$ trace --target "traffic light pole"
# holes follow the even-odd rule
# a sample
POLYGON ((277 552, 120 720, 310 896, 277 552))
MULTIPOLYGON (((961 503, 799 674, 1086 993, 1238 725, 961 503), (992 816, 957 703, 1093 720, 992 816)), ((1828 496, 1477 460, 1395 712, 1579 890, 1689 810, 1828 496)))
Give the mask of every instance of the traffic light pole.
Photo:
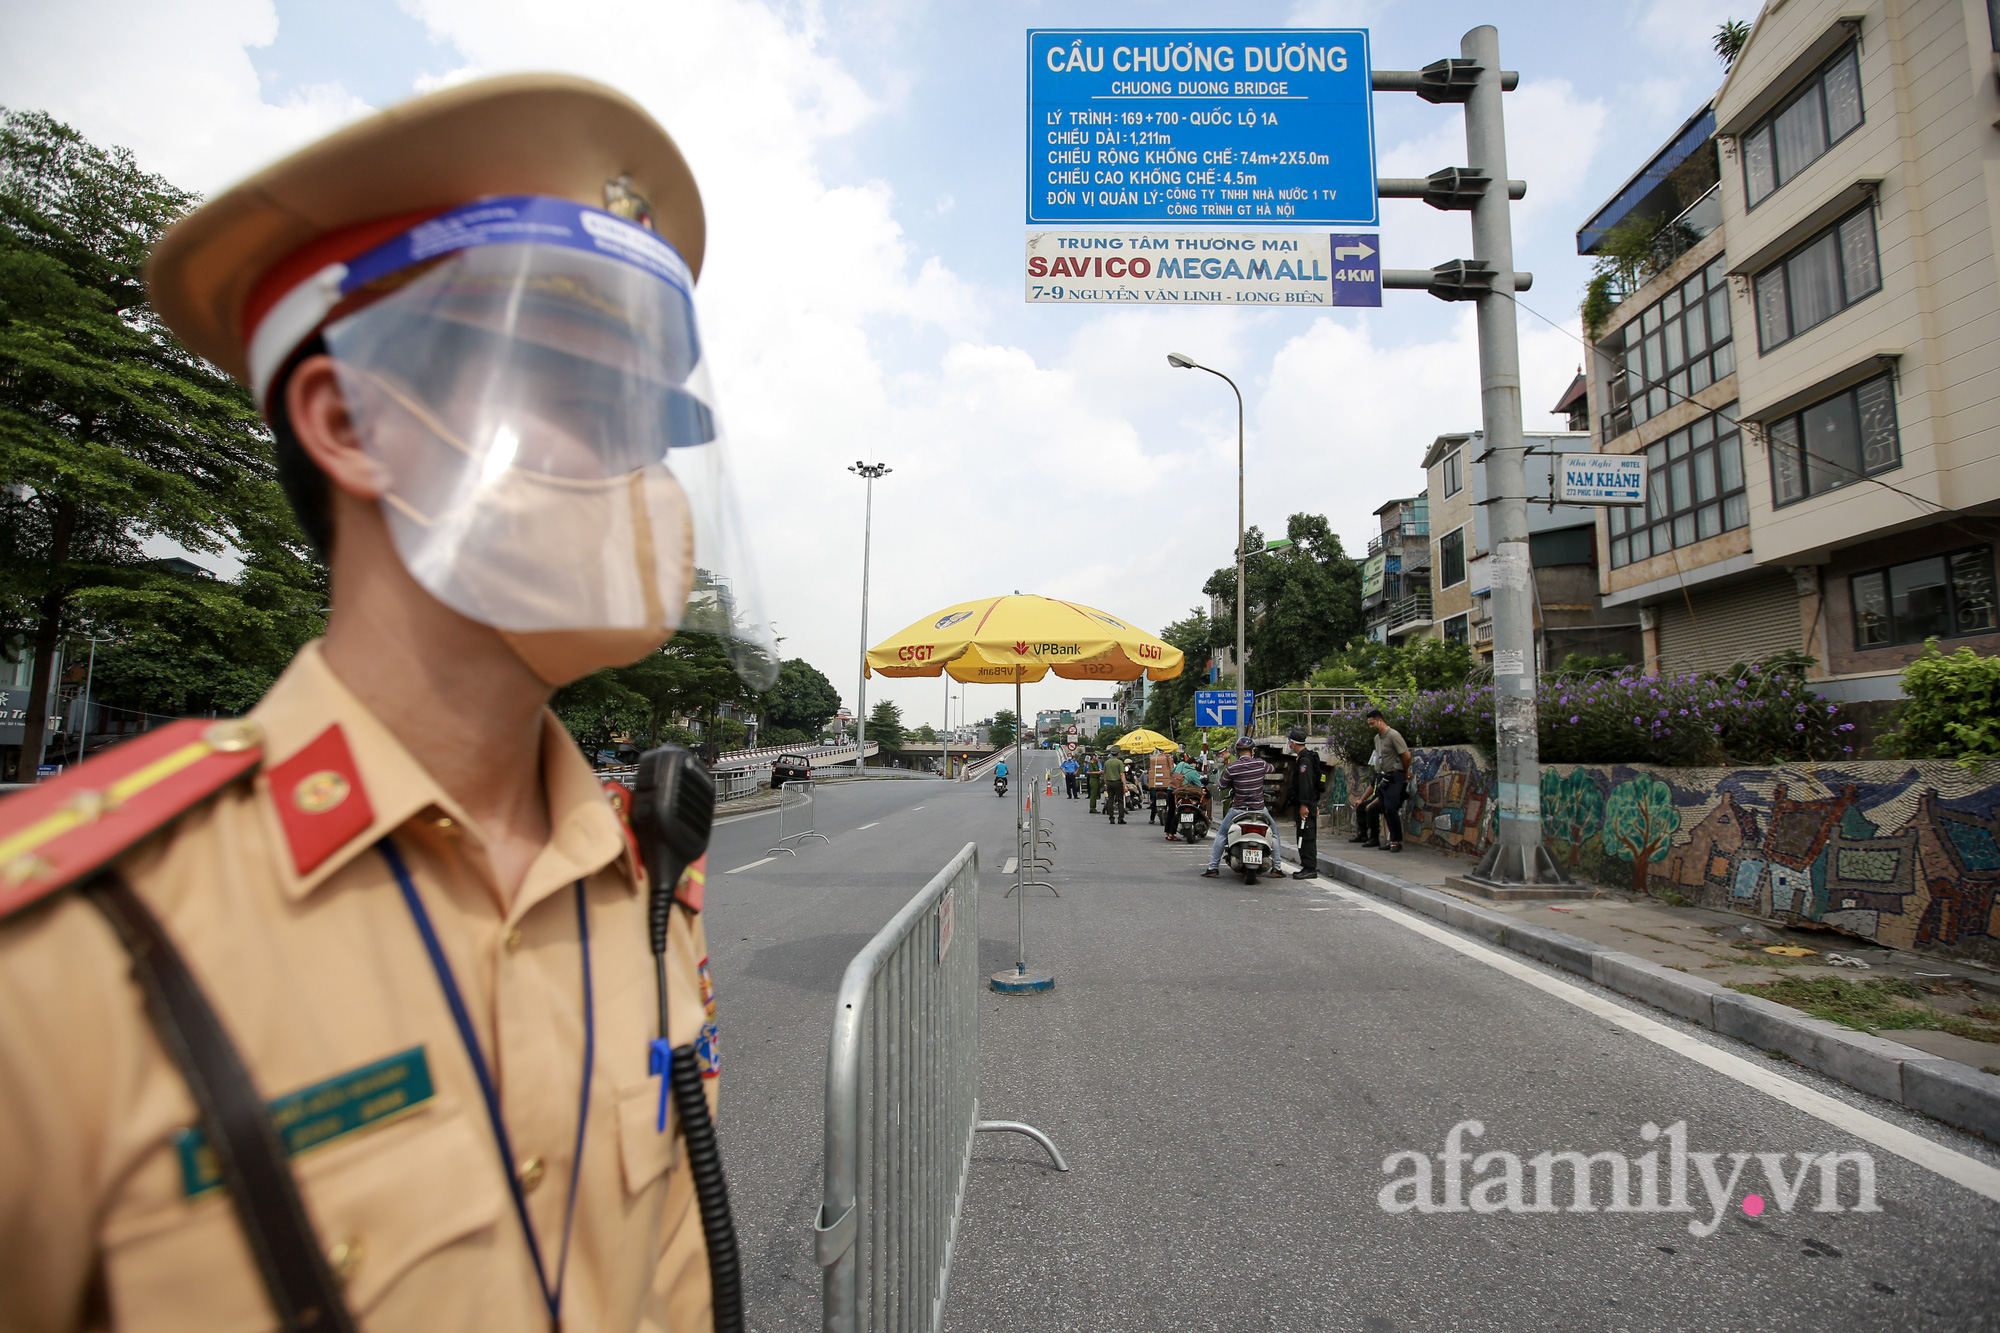
POLYGON ((1500 68, 1497 29, 1483 24, 1463 36, 1460 59, 1435 62, 1419 72, 1374 71, 1371 85, 1378 91, 1412 91, 1434 103, 1458 102, 1464 106, 1469 167, 1439 172, 1424 180, 1380 182, 1386 197, 1421 197, 1437 209, 1471 212, 1474 260, 1452 261, 1429 272, 1398 273, 1384 286, 1425 289, 1442 299, 1475 301, 1492 555, 1491 603, 1494 634, 1495 810, 1498 835, 1469 879, 1481 889, 1568 884, 1567 878, 1543 844, 1537 731, 1532 566, 1530 560, 1517 320, 1514 293, 1527 287, 1530 275, 1514 271, 1509 206, 1526 188, 1508 177, 1502 96, 1517 78, 1500 68))

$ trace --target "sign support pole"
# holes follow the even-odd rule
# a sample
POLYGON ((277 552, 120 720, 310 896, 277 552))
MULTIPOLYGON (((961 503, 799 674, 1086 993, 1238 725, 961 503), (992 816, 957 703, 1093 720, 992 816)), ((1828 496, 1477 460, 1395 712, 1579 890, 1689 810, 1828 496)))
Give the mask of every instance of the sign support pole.
MULTIPOLYGON (((1533 571, 1529 551, 1517 316, 1508 189, 1481 190, 1471 208, 1474 255, 1492 272, 1491 290, 1476 299, 1482 407, 1493 530, 1494 691, 1497 837, 1471 878, 1494 886, 1568 882, 1543 844, 1537 726, 1533 571)), ((1508 181, 1498 30, 1483 24, 1462 37, 1461 56, 1479 71, 1464 104, 1468 162, 1489 180, 1508 181)))

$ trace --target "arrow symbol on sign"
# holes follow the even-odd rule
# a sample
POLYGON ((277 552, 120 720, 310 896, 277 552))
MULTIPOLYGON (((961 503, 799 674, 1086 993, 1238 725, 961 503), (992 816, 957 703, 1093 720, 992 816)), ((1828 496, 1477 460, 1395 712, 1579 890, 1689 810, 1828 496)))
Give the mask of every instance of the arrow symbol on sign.
POLYGON ((1375 254, 1376 250, 1364 243, 1353 246, 1337 247, 1333 252, 1333 257, 1336 262, 1351 258, 1358 259, 1365 259, 1375 254))

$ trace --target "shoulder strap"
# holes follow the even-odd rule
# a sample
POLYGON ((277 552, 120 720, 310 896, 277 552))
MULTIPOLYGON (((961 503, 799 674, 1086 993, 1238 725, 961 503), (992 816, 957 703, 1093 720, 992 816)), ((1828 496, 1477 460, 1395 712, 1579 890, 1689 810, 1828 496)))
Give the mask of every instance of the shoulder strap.
POLYGON ((82 879, 256 767, 261 757, 262 731, 254 721, 187 719, 151 730, 60 775, 0 801, 0 921, 82 879))
POLYGON ((307 1214, 264 1103, 218 1017, 156 917, 114 871, 102 871, 84 885, 84 894, 105 914, 132 957, 134 970, 162 1044, 184 1077, 199 1109, 231 1200, 285 1333, 354 1333, 355 1327, 307 1214))

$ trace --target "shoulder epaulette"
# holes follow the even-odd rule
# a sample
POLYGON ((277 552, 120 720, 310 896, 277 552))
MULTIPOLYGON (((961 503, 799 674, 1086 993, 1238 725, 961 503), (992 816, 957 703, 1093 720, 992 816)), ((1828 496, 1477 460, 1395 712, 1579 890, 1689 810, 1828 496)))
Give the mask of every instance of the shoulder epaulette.
POLYGON ((0 800, 0 920, 91 873, 258 766, 262 751, 262 728, 248 719, 221 720, 187 719, 148 731, 55 777, 0 800))

